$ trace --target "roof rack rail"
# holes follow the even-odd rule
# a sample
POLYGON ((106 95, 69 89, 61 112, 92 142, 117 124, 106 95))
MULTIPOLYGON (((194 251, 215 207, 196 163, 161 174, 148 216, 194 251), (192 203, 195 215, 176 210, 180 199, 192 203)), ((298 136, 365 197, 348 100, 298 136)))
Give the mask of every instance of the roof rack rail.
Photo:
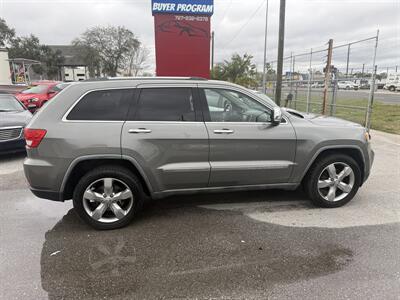
POLYGON ((203 80, 207 81, 209 79, 202 77, 191 77, 188 79, 193 80, 203 80))
POLYGON ((160 77, 154 76, 156 77, 105 77, 93 78, 84 80, 82 81, 89 82, 103 81, 112 80, 202 80, 206 81, 209 79, 202 77, 177 77, 173 76, 169 77, 165 76, 158 76, 160 77))

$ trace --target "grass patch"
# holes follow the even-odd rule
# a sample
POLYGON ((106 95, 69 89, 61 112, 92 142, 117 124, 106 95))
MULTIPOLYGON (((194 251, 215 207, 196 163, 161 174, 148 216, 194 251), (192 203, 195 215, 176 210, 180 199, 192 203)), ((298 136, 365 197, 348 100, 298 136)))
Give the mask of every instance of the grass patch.
MULTIPOLYGON (((378 101, 374 101, 372 112, 371 127, 373 129, 396 134, 400 134, 400 105, 396 105, 386 104, 378 101)), ((336 107, 336 111, 333 115, 337 117, 364 125, 365 121, 366 108, 368 101, 365 99, 338 99, 337 101, 338 107, 336 107), (355 108, 347 107, 340 107, 340 105, 347 106, 352 106, 355 108)), ((314 97, 310 106, 310 112, 320 114, 322 110, 322 99, 319 97, 314 97)), ((292 102, 290 107, 302 111, 306 111, 306 99, 302 97, 298 97, 298 102, 292 102)), ((328 103, 328 115, 330 112, 331 106, 328 103)))

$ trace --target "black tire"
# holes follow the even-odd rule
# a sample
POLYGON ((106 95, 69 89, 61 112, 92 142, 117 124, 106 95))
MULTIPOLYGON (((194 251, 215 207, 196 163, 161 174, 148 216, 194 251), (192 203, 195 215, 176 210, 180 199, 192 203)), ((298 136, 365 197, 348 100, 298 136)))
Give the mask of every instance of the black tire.
POLYGON ((347 155, 343 154, 331 154, 323 157, 317 160, 312 166, 308 172, 303 184, 304 189, 313 204, 319 207, 332 208, 339 207, 344 205, 350 201, 355 195, 360 187, 361 181, 361 174, 360 167, 356 161, 351 157, 347 155), (343 199, 336 201, 329 201, 323 198, 320 194, 318 188, 318 181, 320 176, 324 169, 332 163, 343 163, 349 166, 353 170, 354 176, 354 183, 351 191, 343 199))
POLYGON ((394 92, 396 89, 394 86, 390 86, 389 88, 389 92, 390 91, 394 92))
POLYGON ((144 196, 143 189, 139 181, 134 174, 127 169, 119 166, 107 165, 95 169, 85 174, 79 181, 74 190, 73 197, 73 204, 74 208, 82 220, 94 228, 100 230, 107 230, 120 228, 129 224, 140 210, 143 206, 144 196), (133 204, 129 211, 124 217, 117 221, 108 223, 100 222, 92 218, 85 210, 83 202, 83 195, 88 187, 94 182, 102 178, 108 178, 106 177, 114 178, 122 182, 128 186, 133 196, 133 204))

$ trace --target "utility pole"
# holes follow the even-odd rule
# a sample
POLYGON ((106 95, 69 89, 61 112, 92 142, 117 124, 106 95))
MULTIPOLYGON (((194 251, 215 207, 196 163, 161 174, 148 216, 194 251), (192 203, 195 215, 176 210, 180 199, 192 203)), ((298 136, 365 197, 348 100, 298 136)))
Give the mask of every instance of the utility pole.
POLYGON ((285 19, 285 8, 286 0, 280 0, 280 6, 279 27, 278 49, 277 68, 277 84, 276 88, 275 101, 278 106, 280 106, 281 101, 282 83, 282 75, 283 63, 284 41, 285 19))
POLYGON ((346 72, 346 78, 348 77, 349 61, 350 55, 350 51, 351 43, 349 43, 348 46, 347 57, 346 72))
POLYGON ((323 101, 322 114, 325 115, 326 113, 327 106, 328 92, 328 87, 330 78, 331 70, 332 51, 333 45, 333 41, 331 38, 328 43, 328 49, 327 64, 325 70, 325 79, 323 95, 323 101))
POLYGON ((306 112, 309 113, 310 107, 311 94, 311 90, 312 72, 312 57, 313 51, 311 47, 310 57, 309 68, 308 86, 307 95, 307 103, 306 112))
POLYGON ((362 71, 361 78, 365 77, 364 76, 364 73, 365 65, 364 63, 362 67, 362 71))
MULTIPOLYGON (((290 59, 290 65, 289 70, 290 76, 289 78, 290 82, 287 82, 289 85, 290 89, 290 93, 292 93, 292 89, 293 85, 292 83, 293 79, 293 52, 291 52, 290 59)), ((286 76, 286 81, 287 81, 287 77, 286 76)))
POLYGON ((263 88, 262 90, 265 95, 266 93, 266 68, 267 50, 267 39, 268 21, 268 3, 269 1, 267 0, 266 3, 266 11, 265 28, 264 47, 264 51, 263 70, 263 88))
MULTIPOLYGON (((295 57, 297 56, 293 56, 292 65, 293 63, 292 68, 292 75, 291 77, 292 82, 291 84, 293 89, 293 80, 297 81, 298 80, 294 78, 295 68, 295 57)), ((296 82, 295 86, 295 90, 293 100, 295 110, 297 107, 297 102, 296 104, 297 98, 297 90, 298 86, 296 82)))
POLYGON ((214 48, 215 38, 215 34, 213 30, 212 32, 212 43, 211 58, 211 72, 213 75, 214 67, 214 48))
POLYGON ((374 98, 375 84, 377 69, 376 63, 376 59, 378 44, 379 34, 379 30, 377 30, 374 52, 373 57, 373 68, 371 82, 370 87, 370 91, 368 100, 368 104, 365 119, 365 126, 369 132, 371 124, 371 120, 372 110, 374 98))

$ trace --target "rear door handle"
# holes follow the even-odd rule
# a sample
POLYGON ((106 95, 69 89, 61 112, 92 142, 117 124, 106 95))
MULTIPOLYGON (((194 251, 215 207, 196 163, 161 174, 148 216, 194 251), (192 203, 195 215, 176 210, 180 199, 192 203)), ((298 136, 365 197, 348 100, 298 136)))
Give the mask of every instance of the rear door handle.
POLYGON ((214 133, 217 134, 233 134, 234 132, 234 130, 226 129, 223 129, 219 130, 214 130, 214 133))
POLYGON ((129 129, 129 131, 127 132, 135 134, 146 133, 151 133, 152 131, 152 130, 144 128, 140 128, 136 129, 129 129))

